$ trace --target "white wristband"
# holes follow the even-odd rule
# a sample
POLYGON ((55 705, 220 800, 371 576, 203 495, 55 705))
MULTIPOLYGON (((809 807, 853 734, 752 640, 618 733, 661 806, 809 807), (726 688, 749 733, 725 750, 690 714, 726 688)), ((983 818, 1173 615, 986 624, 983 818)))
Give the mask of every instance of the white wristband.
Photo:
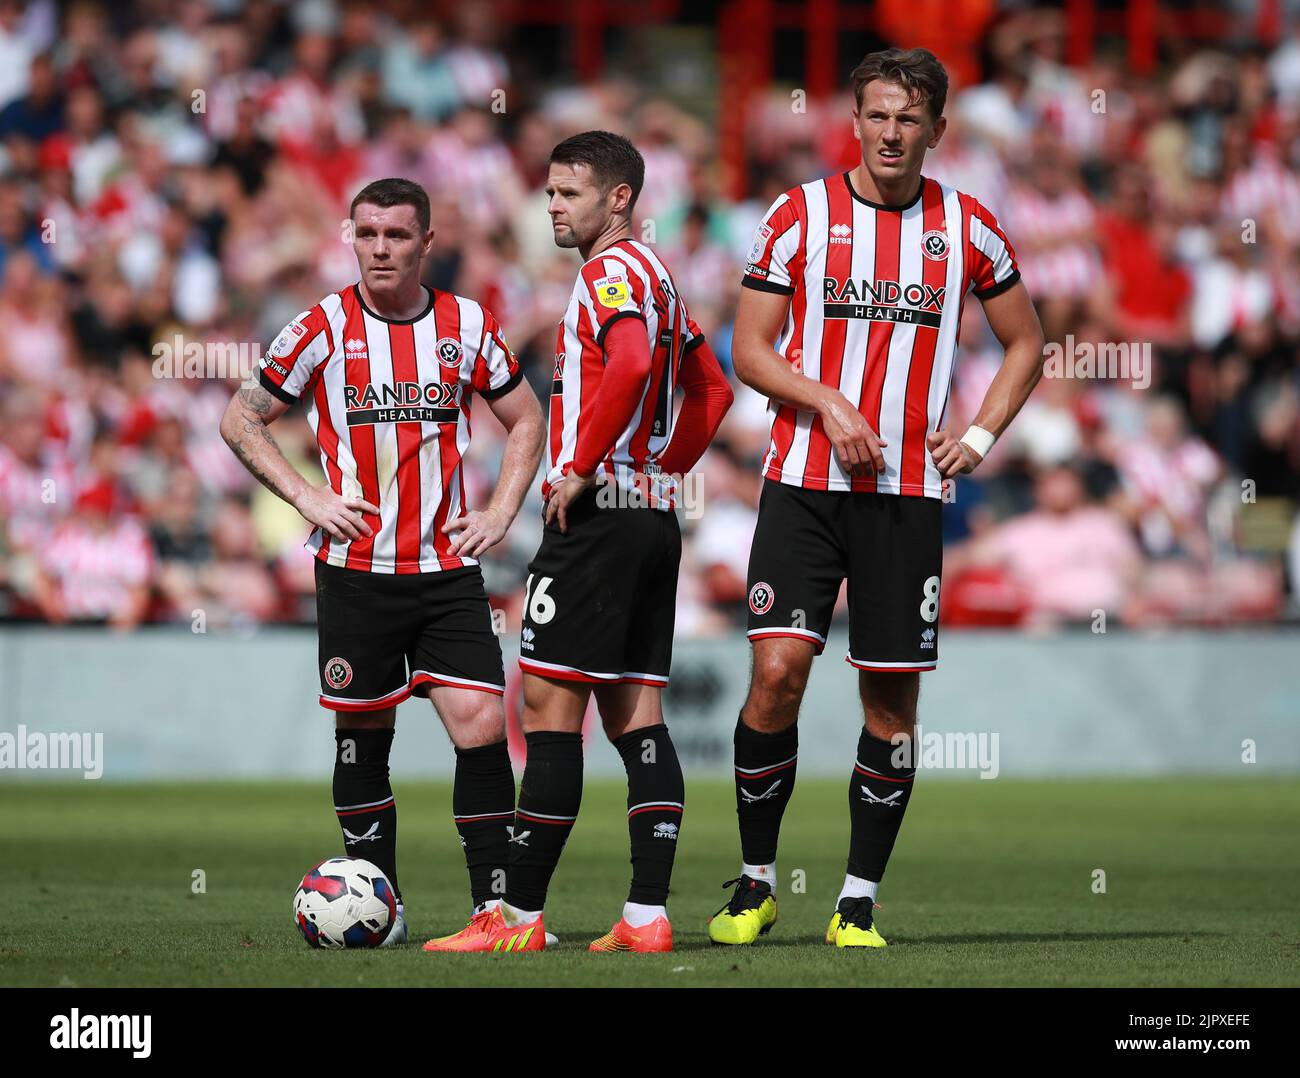
POLYGON ((976 425, 971 425, 965 434, 961 437, 960 442, 964 444, 978 454, 982 461, 986 456, 995 443, 997 437, 990 432, 976 425))

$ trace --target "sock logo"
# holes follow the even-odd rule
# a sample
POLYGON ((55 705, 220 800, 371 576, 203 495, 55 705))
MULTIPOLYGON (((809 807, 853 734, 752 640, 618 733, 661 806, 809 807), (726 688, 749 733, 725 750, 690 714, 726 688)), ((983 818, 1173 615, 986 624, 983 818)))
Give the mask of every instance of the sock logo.
POLYGON ((653 829, 655 839, 667 839, 676 841, 678 833, 678 826, 670 822, 661 822, 656 824, 653 829))
POLYGON ((506 829, 509 835, 509 843, 517 844, 523 846, 529 845, 527 840, 531 834, 531 830, 521 831, 516 835, 513 825, 508 825, 506 829))
POLYGON ((343 831, 345 838, 345 845, 353 845, 360 842, 367 841, 375 841, 382 837, 378 832, 379 822, 377 819, 363 835, 356 835, 351 832, 344 826, 343 831))
POLYGON ((750 591, 748 599, 750 609, 755 614, 761 616, 770 610, 774 601, 774 591, 768 583, 760 581, 754 584, 750 591))
POLYGON ((875 804, 886 805, 890 807, 901 807, 901 803, 897 799, 903 795, 904 790, 898 790, 884 798, 878 797, 866 786, 864 785, 860 787, 864 795, 863 800, 875 804))
POLYGON ((333 657, 325 664, 324 673, 327 684, 334 689, 343 689, 352 681, 353 672, 349 663, 341 657, 333 657))
POLYGON ((739 789, 740 794, 747 803, 755 802, 774 797, 782 780, 779 779, 774 781, 770 787, 761 794, 752 794, 745 790, 742 785, 739 789))

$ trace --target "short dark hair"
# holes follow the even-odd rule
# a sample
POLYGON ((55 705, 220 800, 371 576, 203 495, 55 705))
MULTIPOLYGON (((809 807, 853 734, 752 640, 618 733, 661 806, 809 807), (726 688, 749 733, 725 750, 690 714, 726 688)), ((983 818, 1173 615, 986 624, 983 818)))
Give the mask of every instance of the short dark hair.
POLYGON ((368 184, 353 198, 348 216, 354 217, 358 204, 367 203, 385 208, 406 204, 414 208, 422 235, 429 230, 431 218, 431 210, 428 195, 420 184, 403 178, 384 178, 368 184))
POLYGON ((898 85, 909 93, 909 105, 927 103, 933 120, 941 117, 945 106, 949 82, 946 70, 933 53, 926 48, 902 49, 896 47, 868 54, 852 72, 851 79, 857 108, 861 109, 863 89, 869 82, 878 80, 898 85))
POLYGON ((642 155, 626 137, 607 131, 591 130, 569 137, 555 146, 550 157, 550 163, 571 165, 584 164, 590 168, 597 186, 603 192, 608 192, 618 185, 625 183, 631 188, 632 196, 629 205, 629 212, 643 188, 645 165, 642 155))

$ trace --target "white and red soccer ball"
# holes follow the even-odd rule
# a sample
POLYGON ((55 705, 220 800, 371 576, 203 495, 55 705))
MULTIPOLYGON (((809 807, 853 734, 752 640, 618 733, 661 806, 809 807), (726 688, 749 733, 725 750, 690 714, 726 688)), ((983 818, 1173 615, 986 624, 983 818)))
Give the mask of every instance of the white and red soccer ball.
POLYGON ((374 948, 382 943, 397 920, 396 897, 392 885, 375 865, 363 859, 348 857, 335 857, 323 861, 308 871, 299 885, 293 900, 294 921, 307 943, 314 948, 374 948))

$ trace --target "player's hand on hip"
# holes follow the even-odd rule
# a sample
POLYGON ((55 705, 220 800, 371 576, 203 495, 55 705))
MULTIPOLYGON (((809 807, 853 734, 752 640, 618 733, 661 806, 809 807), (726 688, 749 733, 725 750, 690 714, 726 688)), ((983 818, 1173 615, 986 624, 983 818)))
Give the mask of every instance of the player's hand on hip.
POLYGON ((562 533, 567 534, 567 510, 577 498, 594 485, 596 479, 595 474, 585 477, 578 476, 570 469, 561 483, 553 492, 546 505, 545 520, 547 524, 557 521, 562 533))
POLYGON ((872 472, 883 473, 887 466, 881 449, 889 444, 879 437, 859 411, 838 390, 828 389, 818 410, 825 431, 842 468, 850 474, 864 475, 872 472))
POLYGON ((302 516, 309 522, 321 528, 335 540, 348 542, 373 535, 371 527, 363 520, 363 513, 380 515, 379 508, 359 497, 344 498, 338 494, 327 483, 319 487, 308 487, 295 505, 302 516))
POLYGON ((447 522, 440 530, 445 534, 460 531, 450 545, 449 551, 452 556, 476 557, 501 541, 509 527, 510 521, 506 514, 497 508, 472 511, 447 522))
POLYGON ((969 474, 981 463, 983 458, 974 450, 954 437, 950 432, 941 430, 927 434, 926 443, 936 467, 943 478, 947 479, 959 474, 969 474))

